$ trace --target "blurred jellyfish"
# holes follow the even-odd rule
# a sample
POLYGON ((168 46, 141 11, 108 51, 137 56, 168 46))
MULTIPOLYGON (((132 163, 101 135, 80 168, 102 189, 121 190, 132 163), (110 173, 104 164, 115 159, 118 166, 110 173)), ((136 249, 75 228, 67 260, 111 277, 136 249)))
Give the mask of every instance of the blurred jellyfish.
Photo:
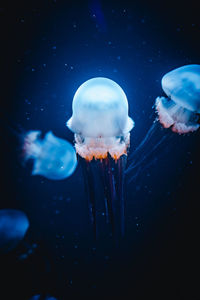
POLYGON ((105 213, 106 219, 111 224, 113 232, 120 222, 120 230, 123 234, 124 220, 124 208, 123 189, 124 171, 126 163, 126 156, 130 141, 130 131, 134 126, 134 122, 128 115, 128 102, 125 93, 119 85, 110 79, 101 77, 97 77, 84 82, 78 89, 74 95, 72 107, 73 112, 72 117, 67 121, 67 126, 71 131, 75 133, 75 148, 83 167, 84 176, 89 196, 89 208, 91 219, 94 226, 95 234, 97 228, 96 219, 97 191, 95 191, 94 181, 97 173, 100 174, 99 178, 103 186, 105 202, 105 213))
POLYGON ((48 132, 42 140, 41 135, 41 131, 30 131, 25 135, 23 148, 25 157, 25 160, 32 159, 34 160, 32 175, 41 175, 49 179, 54 180, 59 180, 64 179, 70 176, 75 171, 77 163, 76 153, 72 145, 68 142, 58 137, 54 136, 52 132, 48 132))
POLYGON ((130 181, 138 175, 138 172, 143 169, 142 163, 147 165, 146 158, 155 153, 163 143, 165 141, 166 146, 166 139, 171 139, 173 135, 168 129, 168 128, 172 130, 172 132, 183 134, 196 131, 200 125, 200 65, 187 65, 176 69, 164 75, 161 82, 163 91, 165 92, 168 97, 157 97, 155 101, 155 107, 158 117, 154 120, 153 124, 140 144, 133 153, 131 157, 131 163, 126 172, 127 173, 132 172, 133 176, 131 177, 130 181))
POLYGON ((5 253, 10 251, 15 248, 24 237, 29 227, 29 222, 27 216, 22 211, 13 209, 1 209, 0 212, 0 252, 5 253))
POLYGON ((4 133, 7 129, 5 142, 7 142, 10 146, 10 142, 16 144, 16 149, 20 150, 20 155, 23 150, 23 157, 25 162, 30 159, 34 160, 33 166, 32 175, 41 175, 49 179, 54 180, 61 180, 66 178, 72 175, 75 170, 77 165, 77 161, 76 154, 74 147, 67 141, 63 139, 56 137, 51 131, 45 134, 43 138, 41 131, 35 130, 27 132, 18 124, 9 119, 9 115, 4 118, 0 117, 0 121, 3 128, 0 127, 4 133))

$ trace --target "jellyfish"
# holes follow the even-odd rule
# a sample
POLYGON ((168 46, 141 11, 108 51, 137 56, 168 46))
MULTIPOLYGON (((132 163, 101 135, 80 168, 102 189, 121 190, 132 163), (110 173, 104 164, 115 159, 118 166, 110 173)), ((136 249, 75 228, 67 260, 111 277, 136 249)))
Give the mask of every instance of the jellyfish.
POLYGON ((72 175, 76 169, 77 163, 77 159, 75 150, 73 146, 67 141, 63 139, 57 137, 50 131, 43 135, 41 131, 37 130, 31 130, 27 132, 20 124, 16 124, 13 120, 10 120, 9 116, 5 113, 4 113, 6 117, 0 117, 0 123, 3 127, 3 131, 4 133, 6 128, 6 137, 5 142, 9 144, 9 145, 15 143, 17 152, 19 152, 23 167, 28 160, 32 160, 33 162, 32 175, 40 175, 48 179, 53 180, 61 180, 66 178, 72 175))
POLYGON ((34 162, 33 166, 32 175, 42 175, 48 179, 55 180, 61 180, 66 178, 72 175, 76 168, 77 162, 76 153, 73 146, 67 141, 62 139, 55 136, 51 131, 47 133, 43 139, 41 137, 41 131, 30 131, 25 135, 23 149, 25 161, 32 159, 34 162))
POLYGON ((106 222, 112 225, 112 234, 123 234, 124 230, 124 201, 123 190, 124 172, 126 164, 126 157, 130 142, 130 131, 134 126, 134 122, 128 115, 128 102, 125 93, 117 83, 110 79, 102 77, 97 77, 86 81, 79 87, 74 96, 72 106, 73 115, 66 123, 67 127, 74 133, 75 141, 75 148, 80 161, 83 167, 85 182, 89 197, 89 205, 90 219, 93 225, 95 236, 98 230, 97 217, 97 204, 98 194, 101 188, 95 190, 95 184, 103 187, 103 197, 105 201, 104 207, 106 222), (95 183, 95 180, 98 173, 99 176, 95 183))
POLYGON ((0 212, 0 252, 2 253, 6 253, 10 251, 15 248, 24 237, 29 227, 29 221, 25 213, 19 210, 11 209, 1 209, 0 212))
POLYGON ((157 115, 157 116, 148 132, 143 140, 133 153, 131 157, 131 163, 125 173, 134 173, 132 179, 136 177, 143 168, 143 163, 147 166, 146 159, 156 151, 161 145, 166 144, 166 140, 172 139, 174 136, 173 133, 178 133, 180 135, 192 132, 197 131, 200 125, 200 65, 193 64, 180 67, 164 75, 161 81, 162 89, 168 97, 157 97, 154 105, 157 115), (170 131, 174 132, 170 133, 170 131))
POLYGON ((199 128, 200 100, 200 65, 187 65, 176 69, 166 74, 162 79, 162 87, 168 98, 164 97, 157 97, 156 102, 156 109, 158 113, 159 120, 164 127, 167 128, 171 127, 172 131, 182 134, 195 131, 199 128))

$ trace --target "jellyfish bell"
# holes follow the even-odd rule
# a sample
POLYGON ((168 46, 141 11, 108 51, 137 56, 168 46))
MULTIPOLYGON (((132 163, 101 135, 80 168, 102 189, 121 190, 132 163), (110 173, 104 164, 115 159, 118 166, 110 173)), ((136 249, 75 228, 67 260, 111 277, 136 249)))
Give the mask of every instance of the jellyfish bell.
POLYGON ((52 132, 48 132, 42 140, 41 135, 41 131, 30 131, 25 135, 23 148, 25 160, 33 159, 34 162, 33 165, 32 175, 41 175, 49 179, 54 180, 59 180, 64 179, 68 177, 75 171, 77 164, 77 160, 75 151, 73 146, 68 142, 62 139, 55 136, 52 132))
POLYGON ((0 212, 0 252, 6 253, 10 251, 15 248, 24 237, 29 227, 29 222, 27 216, 22 211, 13 209, 1 209, 0 212))
POLYGON ((166 128, 172 127, 172 131, 177 132, 180 134, 196 131, 200 126, 199 122, 200 106, 200 65, 187 65, 176 69, 168 73, 163 77, 161 82, 163 90, 169 98, 161 97, 157 97, 155 104, 159 119, 162 125, 166 128))
POLYGON ((114 159, 118 159, 122 154, 126 153, 129 143, 130 131, 134 126, 134 122, 128 115, 128 102, 125 94, 121 87, 116 83, 108 78, 98 77, 97 78, 93 78, 85 82, 79 87, 74 96, 72 106, 73 112, 72 116, 67 123, 67 127, 73 132, 75 133, 76 149, 79 155, 87 160, 106 158, 109 153, 114 159))
POLYGON ((127 151, 130 141, 130 131, 134 126, 134 122, 128 115, 128 102, 125 93, 117 83, 110 79, 101 77, 96 77, 85 82, 79 87, 74 96, 72 106, 72 116, 65 125, 75 134, 75 145, 76 151, 81 158, 83 166, 83 171, 89 197, 89 210, 91 213, 91 219, 96 231, 96 204, 99 191, 95 191, 95 186, 99 186, 99 181, 96 174, 99 170, 103 186, 104 193, 103 198, 106 199, 105 203, 106 217, 108 217, 113 227, 113 222, 117 223, 117 218, 122 215, 124 210, 123 195, 123 178, 127 151), (115 214, 117 201, 122 211, 115 214))

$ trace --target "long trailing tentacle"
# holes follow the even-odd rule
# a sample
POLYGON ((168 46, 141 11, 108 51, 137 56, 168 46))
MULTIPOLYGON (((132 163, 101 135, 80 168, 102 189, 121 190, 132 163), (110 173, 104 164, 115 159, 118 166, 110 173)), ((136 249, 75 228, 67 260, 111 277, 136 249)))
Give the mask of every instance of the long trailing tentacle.
POLYGON ((141 165, 155 150, 164 142, 167 137, 168 136, 163 136, 156 144, 155 146, 150 149, 147 153, 143 154, 143 155, 137 163, 131 163, 131 165, 127 168, 126 173, 127 174, 134 169, 141 165))
POLYGON ((105 209, 106 223, 109 224, 111 219, 113 219, 112 212, 112 204, 110 200, 108 185, 107 178, 107 157, 106 159, 102 159, 99 164, 100 170, 100 178, 101 178, 104 191, 104 199, 105 209))
POLYGON ((130 156, 129 154, 129 160, 133 160, 134 158, 138 153, 141 149, 142 148, 148 143, 151 138, 152 134, 153 135, 155 128, 156 127, 157 127, 158 122, 157 118, 156 118, 143 139, 130 156))
POLYGON ((106 205, 108 209, 108 214, 111 226, 112 234, 113 236, 115 233, 115 220, 114 215, 115 207, 114 209, 116 193, 115 191, 115 187, 113 183, 113 177, 112 170, 110 162, 110 157, 109 157, 103 160, 104 173, 105 179, 105 187, 104 189, 106 201, 106 205))
POLYGON ((85 186, 86 192, 88 196, 88 201, 90 220, 93 226, 95 237, 96 240, 98 235, 102 236, 102 232, 98 232, 98 226, 102 226, 101 220, 99 219, 99 213, 97 217, 97 210, 104 208, 105 212, 106 231, 108 235, 112 234, 113 240, 118 245, 121 238, 124 234, 125 221, 124 216, 125 209, 124 198, 124 187, 123 189, 124 182, 126 162, 127 158, 125 154, 116 161, 110 156, 104 159, 96 161, 89 162, 84 159, 80 157, 82 167, 84 176, 85 186), (105 201, 105 207, 98 200, 105 201))
POLYGON ((154 122, 143 140, 133 153, 131 157, 131 162, 127 169, 126 169, 125 173, 128 174, 141 165, 151 154, 155 152, 160 145, 164 143, 165 139, 170 137, 171 136, 175 134, 168 129, 163 128, 159 122, 154 122))
POLYGON ((120 219, 121 235, 123 238, 125 231, 125 208, 124 191, 124 181, 126 164, 127 160, 127 156, 125 155, 124 155, 117 161, 118 173, 118 188, 117 192, 118 196, 118 200, 120 204, 120 219))
POLYGON ((114 161, 110 156, 108 159, 108 167, 109 199, 111 200, 112 206, 112 211, 111 213, 112 217, 111 222, 113 231, 113 235, 116 242, 116 245, 119 244, 120 239, 124 236, 125 218, 125 211, 124 190, 124 172, 126 164, 126 159, 127 159, 126 155, 122 155, 117 161, 114 161))
POLYGON ((95 192, 95 188, 93 175, 90 163, 84 159, 80 157, 79 158, 81 162, 83 173, 84 175, 85 189, 88 196, 88 204, 90 220, 93 227, 94 235, 94 236, 96 240, 97 233, 96 214, 95 192))
POLYGON ((167 133, 168 134, 163 135, 157 143, 149 150, 150 149, 145 149, 145 153, 141 159, 134 165, 135 164, 131 164, 127 170, 126 169, 126 174, 132 174, 130 178, 128 179, 128 183, 130 183, 139 175, 141 171, 143 171, 147 168, 154 164, 156 161, 157 163, 158 158, 162 156, 163 154, 166 150, 166 145, 170 145, 171 144, 170 142, 175 136, 176 135, 172 132, 168 130, 167 133), (163 147, 164 149, 165 151, 163 151, 163 147))

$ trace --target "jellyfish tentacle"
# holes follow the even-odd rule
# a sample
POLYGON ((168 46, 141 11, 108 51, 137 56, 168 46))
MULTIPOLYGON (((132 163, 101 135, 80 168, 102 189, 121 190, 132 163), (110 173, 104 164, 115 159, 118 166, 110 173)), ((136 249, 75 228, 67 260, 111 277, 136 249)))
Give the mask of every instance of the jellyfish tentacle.
POLYGON ((94 180, 92 171, 90 163, 81 157, 79 157, 79 158, 81 162, 83 173, 84 175, 85 189, 88 196, 88 206, 90 221, 93 227, 94 235, 95 239, 95 241, 97 236, 96 219, 96 212, 95 193, 94 180))
POLYGON ((108 212, 110 220, 111 227, 112 233, 113 236, 115 233, 115 228, 114 211, 114 199, 115 191, 112 189, 114 188, 113 185, 112 171, 111 171, 109 158, 110 157, 106 158, 104 162, 105 168, 105 173, 106 179, 105 177, 106 186, 106 190, 105 188, 107 201, 108 212))
POLYGON ((125 154, 124 156, 120 157, 120 158, 117 163, 118 165, 118 189, 117 193, 119 198, 120 206, 120 218, 121 230, 121 234, 122 238, 124 236, 125 228, 125 209, 124 192, 124 178, 125 173, 124 173, 126 165, 127 158, 125 154))
POLYGON ((110 193, 109 193, 112 206, 111 209, 112 218, 111 221, 113 231, 112 232, 117 246, 124 235, 125 219, 125 211, 124 190, 123 188, 124 184, 124 171, 126 166, 126 162, 127 158, 126 155, 122 155, 117 161, 114 161, 110 156, 108 159, 108 169, 109 187, 110 193))
POLYGON ((106 223, 108 224, 110 223, 111 215, 111 209, 109 201, 108 188, 107 182, 105 174, 106 174, 106 167, 105 165, 106 159, 104 159, 99 162, 100 168, 100 178, 101 178, 104 191, 104 201, 105 209, 106 223))
POLYGON ((155 139, 157 140, 153 143, 155 144, 158 139, 159 142, 160 136, 164 136, 163 135, 163 129, 159 122, 157 122, 157 119, 156 119, 148 131, 146 135, 143 140, 133 153, 131 159, 131 164, 128 166, 127 171, 130 167, 131 169, 133 165, 138 164, 140 163, 141 159, 143 159, 144 155, 145 157, 148 150, 149 153, 149 150, 152 146, 152 140, 155 139), (161 130, 162 132, 160 132, 161 130))
POLYGON ((133 153, 132 159, 131 163, 126 170, 125 173, 129 173, 132 169, 140 165, 144 160, 147 157, 153 152, 155 147, 155 150, 160 141, 165 135, 163 135, 163 129, 159 122, 155 122, 148 131, 144 139, 145 141, 140 144, 136 149, 138 149, 137 153, 135 154, 133 153), (152 147, 152 141, 154 146, 152 147), (151 150, 148 149, 150 149, 151 147, 151 150), (150 132, 150 136, 149 134, 150 132), (139 146, 139 150, 138 148, 139 146))
MULTIPOLYGON (((146 165, 150 166, 155 155, 160 158, 162 150, 161 152, 160 150, 165 146, 168 141, 169 146, 172 143, 169 143, 171 139, 176 137, 175 133, 167 129, 163 128, 159 122, 156 122, 154 126, 150 129, 154 128, 149 139, 149 142, 143 144, 143 145, 138 152, 135 159, 134 159, 125 171, 126 176, 127 174, 131 174, 131 176, 128 180, 128 184, 132 182, 140 173, 142 170, 146 169, 146 165), (150 164, 149 160, 151 160, 150 164)), ((150 134, 148 130, 147 135, 150 134)))
POLYGON ((132 167, 132 170, 129 166, 129 169, 127 173, 133 172, 134 170, 135 174, 130 178, 129 177, 128 184, 129 184, 139 175, 141 171, 143 171, 152 165, 163 155, 163 151, 159 151, 164 147, 165 150, 166 141, 167 142, 169 143, 171 139, 175 137, 175 136, 173 133, 169 132, 169 135, 164 135, 157 143, 147 155, 136 165, 132 167), (152 155, 156 155, 157 156, 148 162, 147 159, 149 159, 152 155), (156 151, 159 150, 158 152, 156 151))
POLYGON ((136 164, 132 163, 126 171, 126 174, 130 172, 128 171, 130 171, 136 168, 142 164, 153 152, 154 154, 155 149, 156 151, 158 147, 165 141, 166 137, 167 136, 163 136, 155 145, 148 153, 143 155, 143 156, 136 164))
POLYGON ((151 137, 153 134, 154 130, 157 125, 157 121, 159 120, 155 119, 153 123, 149 129, 145 136, 138 146, 136 148, 133 153, 129 156, 129 159, 132 159, 130 160, 134 159, 134 158, 141 149, 141 148, 145 147, 147 143, 148 143, 151 138, 151 137))

